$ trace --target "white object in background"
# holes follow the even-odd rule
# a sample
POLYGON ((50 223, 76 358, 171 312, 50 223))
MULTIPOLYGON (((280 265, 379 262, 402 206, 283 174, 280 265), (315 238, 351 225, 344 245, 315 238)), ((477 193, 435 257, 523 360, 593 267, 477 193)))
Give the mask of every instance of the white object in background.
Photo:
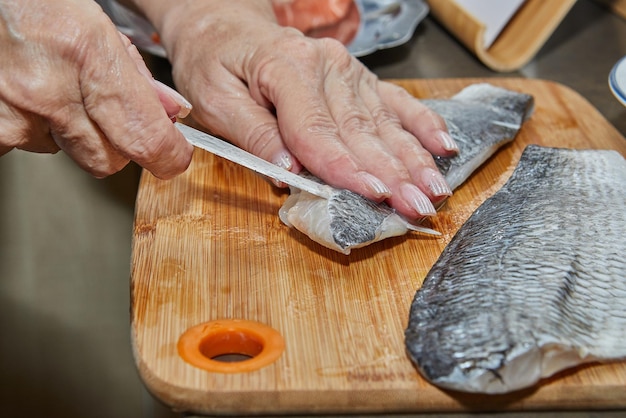
POLYGON ((484 44, 485 49, 489 48, 516 12, 523 4, 526 0, 456 0, 456 3, 464 8, 468 12, 485 25, 484 44))
POLYGON ((609 75, 609 86, 611 90, 617 99, 626 107, 626 55, 617 62, 611 71, 609 75))

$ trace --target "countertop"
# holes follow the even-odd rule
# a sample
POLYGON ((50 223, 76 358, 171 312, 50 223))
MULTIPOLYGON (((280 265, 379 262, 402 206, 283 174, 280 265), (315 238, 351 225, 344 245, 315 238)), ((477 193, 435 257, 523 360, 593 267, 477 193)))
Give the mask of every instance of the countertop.
MULTIPOLYGON (((146 392, 137 374, 131 350, 129 322, 129 269, 134 203, 140 170, 133 163, 119 173, 98 181, 82 171, 63 153, 52 156, 14 151, 0 158, 0 329, 0 416, 45 417, 177 417, 146 392)), ((535 58, 519 71, 502 74, 487 69, 429 16, 420 24, 414 36, 407 44, 362 58, 363 62, 382 78, 516 77, 538 78, 552 80, 573 88, 593 105, 626 137, 626 110, 611 94, 606 82, 610 69, 626 52, 626 21, 591 0, 579 0, 535 58)), ((626 416, 626 411, 580 411, 555 414, 547 411, 544 416, 593 417, 626 416)), ((170 83, 168 63, 159 59, 148 59, 157 78, 170 83)), ((521 412, 506 415, 513 417, 531 416, 521 412)))

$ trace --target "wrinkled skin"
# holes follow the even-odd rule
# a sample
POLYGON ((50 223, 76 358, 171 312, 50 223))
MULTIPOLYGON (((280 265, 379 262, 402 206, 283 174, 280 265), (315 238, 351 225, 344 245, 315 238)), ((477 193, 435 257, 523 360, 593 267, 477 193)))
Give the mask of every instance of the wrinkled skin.
POLYGON ((313 39, 292 28, 281 27, 276 23, 270 0, 205 0, 180 3, 167 0, 134 0, 135 4, 156 27, 173 67, 174 80, 178 90, 194 104, 194 118, 212 131, 263 158, 296 172, 304 167, 331 185, 352 190, 374 200, 388 199, 389 204, 409 218, 435 213, 431 200, 438 201, 450 194, 429 153, 448 156, 455 152, 446 130, 443 120, 399 87, 380 80, 347 52, 344 46, 332 39, 313 39))
POLYGON ((29 151, 53 153, 61 149, 69 155, 83 168, 98 178, 117 172, 132 159, 159 177, 169 178, 185 170, 191 160, 192 148, 176 130, 169 118, 184 112, 180 98, 154 81, 135 47, 123 35, 119 34, 110 20, 95 2, 81 0, 0 0, 0 112, 0 155, 17 148, 29 151))
MULTIPOLYGON (((209 130, 266 159, 297 173, 304 167, 333 186, 350 189, 374 200, 384 200, 410 219, 436 213, 431 202, 441 200, 450 194, 429 153, 450 156, 456 151, 442 119, 402 89, 379 80, 334 39, 310 39, 297 30, 277 25, 270 0, 190 0, 182 3, 169 0, 133 0, 133 4, 154 24, 171 62, 176 87, 194 106, 194 118, 209 130)), ((10 40, 10 48, 2 48, 3 65, 0 71, 0 128, 11 134, 0 139, 4 152, 13 147, 53 153, 59 146, 95 176, 104 176, 119 169, 132 159, 162 178, 171 177, 188 166, 191 151, 168 120, 180 112, 183 101, 154 83, 134 48, 121 38, 96 5, 87 0, 0 0, 2 46, 10 40)))

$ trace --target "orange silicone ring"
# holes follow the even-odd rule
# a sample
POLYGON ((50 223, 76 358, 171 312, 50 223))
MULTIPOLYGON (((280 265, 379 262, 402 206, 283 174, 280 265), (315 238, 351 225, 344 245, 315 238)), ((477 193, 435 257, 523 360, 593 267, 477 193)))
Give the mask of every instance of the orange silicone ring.
POLYGON ((238 319, 224 319, 203 323, 188 329, 179 339, 177 346, 179 355, 188 363, 194 366, 211 372, 226 373, 237 373, 254 371, 273 363, 281 356, 285 346, 284 339, 276 330, 264 324, 258 322, 238 319), (237 354, 250 357, 242 361, 228 362, 213 359, 220 355, 237 354))

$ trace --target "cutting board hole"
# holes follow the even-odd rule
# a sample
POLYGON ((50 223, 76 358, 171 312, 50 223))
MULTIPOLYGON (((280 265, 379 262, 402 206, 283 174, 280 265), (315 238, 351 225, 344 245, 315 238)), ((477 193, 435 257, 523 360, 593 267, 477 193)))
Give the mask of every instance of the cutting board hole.
POLYGON ((257 334, 245 331, 239 327, 236 329, 227 329, 215 330, 205 337, 200 343, 200 352, 206 357, 210 359, 225 362, 233 362, 249 360, 259 355, 264 350, 264 343, 262 339, 258 338, 257 334))
POLYGON ((236 362, 248 360, 254 357, 243 354, 221 354, 210 358, 213 360, 229 363, 232 362, 236 362))
POLYGON ((271 364, 279 358, 284 350, 284 339, 276 330, 262 323, 238 319, 218 320, 200 324, 189 329, 180 337, 178 344, 178 353, 187 363, 210 372, 227 373, 236 373, 254 371, 271 364))

